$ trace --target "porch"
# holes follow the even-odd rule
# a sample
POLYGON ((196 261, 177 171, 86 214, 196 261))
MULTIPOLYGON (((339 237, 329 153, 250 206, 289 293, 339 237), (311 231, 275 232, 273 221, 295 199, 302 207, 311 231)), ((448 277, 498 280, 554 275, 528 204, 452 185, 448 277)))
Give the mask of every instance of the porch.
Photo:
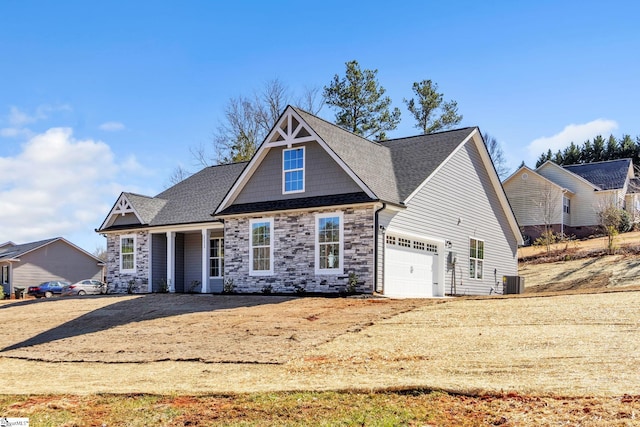
POLYGON ((149 268, 149 292, 192 293, 221 293, 223 289, 224 255, 223 226, 215 228, 192 230, 168 231, 161 233, 150 233, 149 268))

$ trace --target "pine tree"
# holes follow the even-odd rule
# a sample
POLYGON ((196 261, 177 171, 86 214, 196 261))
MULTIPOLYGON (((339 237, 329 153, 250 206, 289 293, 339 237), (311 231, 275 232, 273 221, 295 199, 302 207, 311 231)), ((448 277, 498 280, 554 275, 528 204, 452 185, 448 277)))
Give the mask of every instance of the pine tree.
POLYGON ((457 113, 457 101, 451 101, 445 102, 443 98, 443 94, 438 92, 438 85, 430 80, 424 80, 422 81, 413 83, 412 89, 417 98, 408 100, 404 99, 405 104, 416 120, 415 127, 420 129, 425 134, 448 129, 458 124, 462 120, 463 116, 457 113))
POLYGON ((336 109, 335 124, 349 131, 367 138, 374 137, 379 140, 386 139, 386 132, 395 129, 400 121, 400 111, 397 107, 390 111, 391 100, 388 96, 384 96, 385 90, 378 82, 376 78, 378 70, 361 70, 357 61, 354 60, 346 63, 346 71, 343 77, 336 74, 330 84, 324 87, 323 95, 328 105, 336 109))

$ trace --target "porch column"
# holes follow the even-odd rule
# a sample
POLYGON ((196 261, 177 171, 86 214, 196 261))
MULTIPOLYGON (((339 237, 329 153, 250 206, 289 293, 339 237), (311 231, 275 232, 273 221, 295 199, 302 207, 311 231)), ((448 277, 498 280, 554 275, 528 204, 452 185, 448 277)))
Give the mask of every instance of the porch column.
POLYGON ((202 256, 201 260, 202 266, 201 270, 202 272, 201 282, 202 284, 201 289, 201 293, 209 293, 209 231, 210 230, 204 229, 201 231, 202 235, 202 256))
POLYGON ((170 294, 175 292, 175 242, 176 232, 166 232, 167 242, 167 278, 169 290, 170 294))
MULTIPOLYGON (((148 237, 148 261, 149 259, 148 266, 148 287, 147 292, 152 294, 153 290, 153 259, 154 255, 152 250, 153 246, 153 234, 149 232, 148 237)), ((104 271, 105 267, 103 267, 103 277, 105 277, 104 271)))

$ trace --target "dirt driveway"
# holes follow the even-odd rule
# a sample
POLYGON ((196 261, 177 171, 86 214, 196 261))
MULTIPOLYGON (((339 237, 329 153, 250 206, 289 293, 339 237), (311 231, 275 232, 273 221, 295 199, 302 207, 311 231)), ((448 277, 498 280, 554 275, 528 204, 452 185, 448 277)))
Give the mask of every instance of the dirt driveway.
POLYGON ((282 390, 369 389, 420 387, 459 391, 509 391, 570 396, 640 394, 640 291, 605 294, 508 298, 467 298, 428 300, 411 300, 332 298, 293 298, 268 296, 155 295, 90 297, 19 302, 0 305, 0 319, 4 326, 0 339, 0 387, 6 393, 214 393, 282 390))

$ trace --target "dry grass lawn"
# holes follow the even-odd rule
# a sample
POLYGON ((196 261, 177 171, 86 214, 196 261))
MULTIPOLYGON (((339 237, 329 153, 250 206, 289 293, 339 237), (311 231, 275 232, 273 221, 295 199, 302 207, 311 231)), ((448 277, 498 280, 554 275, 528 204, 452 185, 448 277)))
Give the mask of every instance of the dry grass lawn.
POLYGON ((332 298, 290 298, 270 296, 147 295, 59 299, 11 303, 0 306, 0 319, 17 327, 5 328, 0 336, 0 369, 7 374, 0 376, 0 388, 6 393, 43 394, 140 393, 215 393, 302 390, 363 390, 405 388, 425 388, 467 393, 509 392, 567 396, 613 396, 640 395, 640 291, 597 294, 521 297, 464 298, 433 300, 350 299, 332 298))

